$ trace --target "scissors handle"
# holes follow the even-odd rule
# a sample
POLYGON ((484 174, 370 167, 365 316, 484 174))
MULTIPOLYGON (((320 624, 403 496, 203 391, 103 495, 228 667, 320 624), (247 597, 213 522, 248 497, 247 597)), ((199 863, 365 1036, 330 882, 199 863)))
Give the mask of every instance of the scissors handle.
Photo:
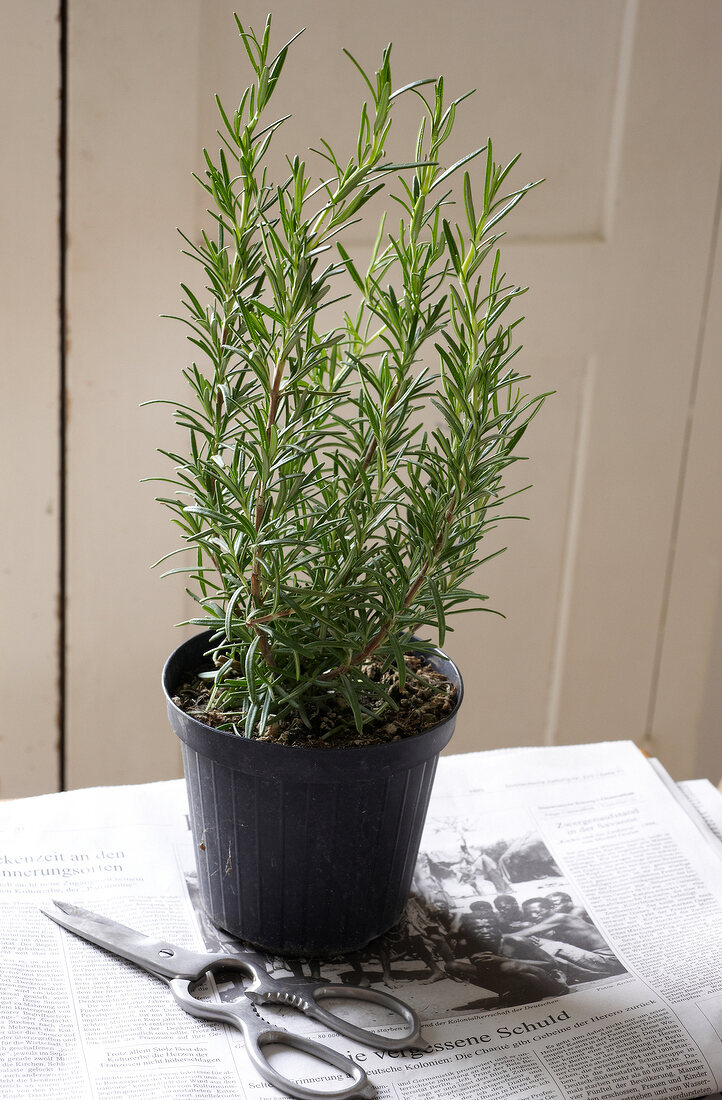
POLYGON ((262 956, 250 949, 244 949, 229 967, 227 959, 214 960, 211 968, 214 973, 226 969, 240 970, 254 979, 245 990, 246 997, 255 1004, 279 1004, 294 1007, 309 1017, 338 1033, 377 1049, 390 1050, 421 1048, 425 1045, 420 1039, 420 1021, 414 1010, 398 998, 384 992, 360 987, 326 983, 304 978, 286 978, 279 980, 268 973, 262 956), (328 1010, 320 1003, 325 999, 339 999, 376 1004, 394 1013, 407 1027, 402 1034, 385 1035, 360 1027, 328 1010))
POLYGON ((377 990, 337 984, 322 984, 304 979, 291 979, 279 983, 278 991, 247 989, 246 996, 255 1003, 281 1003, 292 1004, 306 1015, 334 1031, 376 1049, 393 1050, 420 1048, 424 1045, 420 1040, 420 1020, 412 1008, 394 996, 377 990), (392 1012, 406 1024, 406 1030, 401 1034, 386 1035, 361 1027, 325 1008, 322 1002, 326 999, 336 999, 376 1004, 392 1012))
POLYGON ((264 1052, 264 1047, 275 1044, 305 1053, 334 1068, 340 1070, 351 1078, 351 1082, 332 1090, 324 1090, 323 1096, 343 1100, 358 1098, 362 1100, 373 1100, 377 1093, 361 1066, 331 1048, 310 1039, 268 1024, 259 1018, 245 998, 227 1004, 197 999, 190 990, 195 983, 182 979, 170 979, 168 983, 176 1001, 191 1015, 232 1025, 242 1032, 249 1057, 258 1072, 266 1081, 287 1095, 302 1100, 318 1100, 319 1092, 280 1074, 270 1063, 264 1052))

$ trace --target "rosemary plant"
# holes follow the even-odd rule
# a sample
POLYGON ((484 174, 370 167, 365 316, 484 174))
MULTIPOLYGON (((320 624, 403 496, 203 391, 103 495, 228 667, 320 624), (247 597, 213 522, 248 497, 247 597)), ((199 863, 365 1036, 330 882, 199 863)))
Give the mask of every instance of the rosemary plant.
POLYGON ((406 654, 427 648, 415 632, 432 627, 443 645, 448 615, 479 606, 488 597, 466 586, 480 562, 479 543, 501 517, 503 474, 544 395, 524 397, 513 361, 518 351, 507 309, 523 289, 506 283, 497 248, 500 222, 534 184, 506 193, 504 183, 517 158, 502 167, 494 161, 491 141, 446 168, 442 157, 463 97, 444 104, 444 79, 420 80, 393 92, 389 46, 373 79, 354 61, 368 90, 351 153, 337 154, 325 140, 317 151, 324 177, 316 180, 301 157, 287 158, 287 175, 278 185, 270 181, 265 164, 266 151, 285 119, 265 119, 292 40, 270 59, 270 16, 261 37, 235 19, 255 79, 231 114, 217 98, 222 146, 215 159, 204 149, 205 175, 198 179, 208 196, 214 229, 184 243, 205 274, 205 291, 198 296, 184 284, 184 321, 200 359, 184 372, 193 401, 176 407, 175 420, 188 434, 188 454, 163 453, 174 463, 173 494, 161 499, 177 522, 194 562, 176 571, 189 574, 200 613, 190 622, 212 630, 212 706, 228 712, 227 728, 251 737, 294 715, 308 725, 341 695, 358 730, 380 709, 394 705, 377 672, 397 665, 403 687, 406 654), (382 218, 368 264, 362 269, 342 241, 372 196, 385 188, 395 215, 382 218), (385 151, 395 103, 401 95, 418 97, 422 119, 406 163, 389 163, 385 151), (335 327, 325 325, 326 307, 344 300, 344 320, 335 327), (423 430, 423 409, 431 402, 440 428, 423 430), (468 163, 482 164, 474 192, 468 163), (455 179, 463 202, 452 201, 455 179))

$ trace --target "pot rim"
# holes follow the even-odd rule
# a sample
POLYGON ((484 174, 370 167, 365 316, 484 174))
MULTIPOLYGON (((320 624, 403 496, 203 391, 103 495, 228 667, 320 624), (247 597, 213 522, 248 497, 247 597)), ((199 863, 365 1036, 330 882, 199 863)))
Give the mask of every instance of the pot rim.
POLYGON ((235 756, 242 745, 245 757, 262 753, 268 764, 273 759, 288 763, 295 758, 297 764, 311 765, 311 759, 317 760, 319 769, 365 765, 379 773, 378 769, 387 766, 394 768, 396 761, 411 754, 422 759, 439 752, 451 738, 464 693, 462 676, 455 663, 439 648, 430 658, 439 662, 458 690, 454 708, 439 722, 420 732, 396 741, 364 745, 325 747, 289 745, 243 737, 230 731, 220 730, 189 715, 173 701, 172 693, 177 676, 190 661, 182 662, 183 655, 197 649, 202 652, 202 639, 208 639, 214 632, 207 629, 182 642, 168 657, 162 672, 162 685, 171 726, 178 737, 195 750, 234 766, 235 756))

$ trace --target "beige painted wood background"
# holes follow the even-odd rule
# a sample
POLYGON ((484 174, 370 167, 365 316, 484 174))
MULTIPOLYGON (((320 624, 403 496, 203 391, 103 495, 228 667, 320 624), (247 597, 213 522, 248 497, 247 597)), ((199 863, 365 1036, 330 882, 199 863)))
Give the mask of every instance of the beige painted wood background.
MULTIPOLYGON (((492 138, 498 155, 524 154, 516 177, 548 180, 518 209, 505 251, 506 271, 532 288, 524 301, 524 361, 536 387, 557 391, 529 436, 524 478, 535 486, 521 501, 531 522, 506 525, 507 552, 485 570, 483 585, 506 618, 464 616, 446 644, 466 677, 467 699, 454 750, 630 737, 660 756, 676 775, 722 775, 718 657, 722 657, 722 510, 722 443, 716 421, 722 398, 722 246, 719 242, 722 90, 722 6, 715 0, 454 0, 441 9, 429 0, 353 5, 307 0, 275 7, 278 45, 303 25, 308 28, 291 57, 277 107, 295 113, 284 132, 284 146, 303 153, 320 135, 342 144, 357 118, 364 89, 341 49, 343 45, 370 66, 392 40, 396 84, 444 71, 451 94, 477 88, 459 122, 459 150, 492 138)), ((175 437, 166 411, 138 408, 148 398, 181 394, 180 371, 189 357, 181 330, 157 315, 176 311, 179 281, 196 275, 180 254, 175 225, 193 233, 201 222, 203 202, 190 173, 199 169, 201 143, 214 143, 214 91, 233 104, 248 79, 227 0, 130 0, 122 5, 69 0, 67 87, 67 445, 65 758, 68 786, 129 782, 180 775, 178 751, 166 726, 158 683, 162 661, 181 634, 172 627, 187 613, 181 586, 148 570, 151 562, 175 545, 172 526, 141 479, 165 470, 155 450, 175 437)), ((0 795, 52 790, 58 773, 56 623, 57 559, 57 160, 58 29, 53 5, 39 2, 4 16, 0 70, 13 153, 0 182, 3 228, 2 314, 3 430, 2 656, 4 711, 0 744, 0 795)), ((242 17, 253 25, 264 22, 266 3, 247 0, 242 17)))
POLYGON ((59 361, 58 328, 59 282, 58 97, 60 78, 56 4, 40 2, 29 5, 0 4, 0 409, 0 796, 55 790, 58 782, 58 503, 59 361))

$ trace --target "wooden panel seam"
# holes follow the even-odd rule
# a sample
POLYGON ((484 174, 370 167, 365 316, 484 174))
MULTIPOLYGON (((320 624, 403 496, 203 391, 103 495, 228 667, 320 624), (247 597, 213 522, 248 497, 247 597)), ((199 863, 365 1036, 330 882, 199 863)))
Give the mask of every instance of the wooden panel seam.
POLYGON ((642 746, 644 750, 653 754, 655 750, 654 730, 661 669, 664 653, 665 633, 672 589, 692 439, 694 428, 701 369, 710 304, 722 212, 722 167, 721 163, 717 195, 710 237, 710 244, 693 363, 688 405, 675 499, 673 516, 659 618, 659 624, 653 664, 646 726, 642 746))

